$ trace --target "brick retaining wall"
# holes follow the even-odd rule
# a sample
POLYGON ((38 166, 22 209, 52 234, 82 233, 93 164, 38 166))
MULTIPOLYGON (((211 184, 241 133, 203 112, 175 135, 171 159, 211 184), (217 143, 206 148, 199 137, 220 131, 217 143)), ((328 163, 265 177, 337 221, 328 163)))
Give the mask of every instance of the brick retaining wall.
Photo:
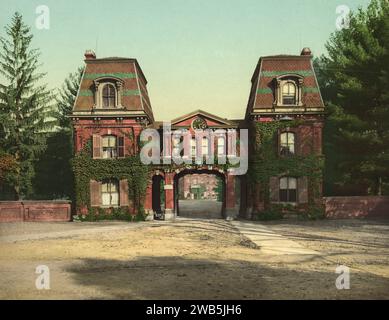
POLYGON ((30 221, 71 221, 71 201, 0 201, 0 222, 30 221))
POLYGON ((324 198, 324 201, 326 209, 326 217, 335 219, 368 217, 389 218, 389 197, 385 196, 355 196, 353 197, 328 197, 324 198))

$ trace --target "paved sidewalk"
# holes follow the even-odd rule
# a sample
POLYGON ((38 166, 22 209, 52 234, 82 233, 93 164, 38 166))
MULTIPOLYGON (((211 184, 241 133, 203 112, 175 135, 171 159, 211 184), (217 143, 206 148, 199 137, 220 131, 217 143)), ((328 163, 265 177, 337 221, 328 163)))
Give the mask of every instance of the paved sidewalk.
POLYGON ((267 227, 256 222, 246 221, 232 221, 231 224, 239 230, 239 232, 256 244, 260 249, 264 253, 271 255, 320 255, 320 253, 318 252, 304 247, 298 243, 287 238, 274 232, 267 227))

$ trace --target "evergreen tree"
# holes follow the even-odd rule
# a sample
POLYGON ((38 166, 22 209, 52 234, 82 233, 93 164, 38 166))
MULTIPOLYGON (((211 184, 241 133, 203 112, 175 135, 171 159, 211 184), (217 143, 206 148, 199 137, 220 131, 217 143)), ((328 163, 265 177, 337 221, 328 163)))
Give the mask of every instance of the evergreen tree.
POLYGON ((37 198, 48 199, 71 199, 73 196, 73 187, 74 183, 72 170, 70 162, 73 156, 73 132, 70 118, 69 117, 76 99, 84 68, 80 67, 76 72, 69 74, 65 81, 56 98, 57 109, 55 114, 59 127, 55 132, 52 132, 47 135, 47 149, 45 153, 35 165, 36 175, 34 181, 34 187, 37 198))
POLYGON ((57 100, 58 112, 57 117, 59 125, 61 129, 71 129, 71 122, 68 116, 71 114, 73 106, 75 102, 84 70, 84 67, 79 67, 76 72, 69 74, 64 83, 59 93, 57 100))
POLYGON ((34 163, 45 147, 45 140, 44 133, 52 128, 54 121, 49 119, 53 114, 50 104, 51 97, 45 86, 38 84, 45 75, 37 72, 39 53, 37 49, 30 49, 31 42, 33 37, 28 26, 22 21, 22 17, 19 13, 15 13, 10 24, 5 27, 6 37, 0 37, 0 71, 2 78, 0 85, 0 144, 7 153, 14 157, 18 166, 11 178, 11 184, 17 199, 28 197, 32 195, 32 179, 34 175, 34 163))
POLYGON ((381 194, 383 181, 389 181, 389 8, 389 2, 385 0, 373 0, 365 11, 361 9, 351 14, 349 28, 345 28, 334 33, 326 44, 328 54, 315 61, 315 66, 318 72, 318 78, 329 115, 324 135, 327 164, 327 174, 332 170, 333 175, 327 175, 327 180, 331 184, 355 185, 366 186, 365 193, 376 194, 381 194))

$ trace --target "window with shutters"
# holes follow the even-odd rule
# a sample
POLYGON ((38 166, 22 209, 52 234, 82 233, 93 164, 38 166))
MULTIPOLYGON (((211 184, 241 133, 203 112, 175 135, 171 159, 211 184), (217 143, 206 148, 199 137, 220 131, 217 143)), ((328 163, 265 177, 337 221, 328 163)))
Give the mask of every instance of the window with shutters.
POLYGON ((295 154, 295 133, 291 132, 284 132, 280 134, 280 149, 279 151, 281 156, 287 156, 295 154))
POLYGON ((279 183, 279 198, 280 202, 297 202, 297 179, 293 177, 281 177, 279 183))
POLYGON ((101 189, 101 200, 102 206, 118 206, 119 204, 119 186, 118 181, 114 179, 109 179, 111 180, 105 180, 102 182, 101 189))

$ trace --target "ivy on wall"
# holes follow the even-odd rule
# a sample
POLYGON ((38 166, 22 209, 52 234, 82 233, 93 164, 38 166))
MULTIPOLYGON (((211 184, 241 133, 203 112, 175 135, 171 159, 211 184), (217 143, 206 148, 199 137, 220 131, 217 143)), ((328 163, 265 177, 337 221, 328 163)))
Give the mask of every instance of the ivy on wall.
POLYGON ((309 154, 311 155, 303 155, 279 156, 277 147, 278 132, 288 128, 298 127, 299 125, 303 124, 303 120, 295 120, 293 121, 284 121, 262 122, 254 124, 255 141, 249 162, 249 169, 248 176, 249 182, 253 187, 256 183, 260 185, 261 195, 267 210, 271 207, 270 202, 269 183, 270 177, 285 175, 298 178, 304 176, 308 177, 308 206, 315 206, 315 199, 320 198, 320 185, 322 178, 322 170, 324 166, 324 157, 321 155, 309 154))
POLYGON ((83 206, 91 210, 90 199, 90 180, 101 181, 105 179, 110 179, 114 178, 120 180, 127 179, 129 192, 128 197, 133 203, 138 212, 143 211, 142 205, 146 189, 149 172, 149 168, 141 163, 139 156, 129 156, 124 158, 114 159, 92 159, 92 142, 90 139, 81 151, 75 155, 72 161, 72 165, 75 179, 75 199, 78 212, 83 206))

